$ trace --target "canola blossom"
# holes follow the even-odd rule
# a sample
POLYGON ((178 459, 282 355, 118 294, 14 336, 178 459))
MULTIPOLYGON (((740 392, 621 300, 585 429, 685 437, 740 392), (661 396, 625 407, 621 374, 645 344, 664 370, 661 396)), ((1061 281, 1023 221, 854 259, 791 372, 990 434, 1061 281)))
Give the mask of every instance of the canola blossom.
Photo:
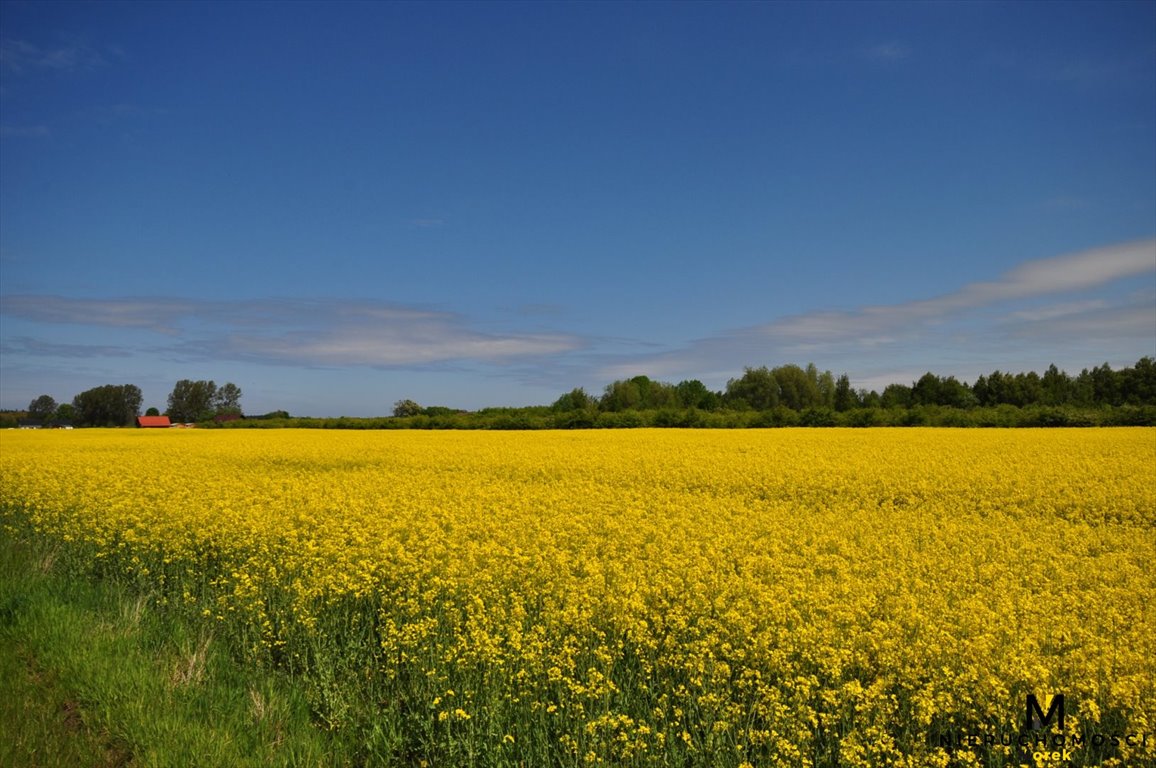
POLYGON ((30 535, 54 543, 79 573, 129 581, 156 598, 156 609, 180 611, 215 628, 248 662, 282 667, 308 680, 321 726, 364 734, 367 754, 403 765, 873 766, 1044 765, 1058 736, 1073 765, 1156 765, 1156 429, 1089 430, 646 430, 539 432, 123 431, 0 433, 0 506, 5 535, 30 535), (1065 724, 1025 729, 1025 700, 1063 694, 1065 724))

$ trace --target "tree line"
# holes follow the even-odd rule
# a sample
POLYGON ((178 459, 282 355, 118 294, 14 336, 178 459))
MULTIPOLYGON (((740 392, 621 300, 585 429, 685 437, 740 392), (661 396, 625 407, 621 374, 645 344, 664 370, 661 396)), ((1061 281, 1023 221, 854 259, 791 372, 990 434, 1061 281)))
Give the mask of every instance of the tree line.
MULTIPOLYGON (((576 387, 547 405, 512 408, 486 408, 471 412, 440 406, 423 406, 411 399, 396 401, 391 416, 372 418, 293 418, 283 411, 228 422, 229 427, 529 429, 560 428, 695 427, 732 428, 782 426, 1057 426, 1156 425, 1156 360, 1146 356, 1131 366, 1115 370, 1105 363, 1072 376, 1052 365, 1043 374, 994 371, 970 383, 928 372, 909 385, 892 383, 881 391, 852 388, 848 375, 818 370, 814 364, 748 367, 717 392, 696 379, 668 383, 641 375, 610 382, 598 396, 576 387)), ((46 394, 32 401, 27 412, 28 419, 40 424, 67 423, 79 426, 125 426, 133 424, 141 409, 141 389, 128 384, 101 386, 79 394, 70 403, 60 404, 46 394)), ((212 381, 180 380, 169 396, 165 413, 176 423, 209 422, 221 414, 241 414, 241 389, 230 382, 219 387, 212 381)), ((12 414, 0 414, 0 425, 16 426, 12 414)))
POLYGON ((1052 365, 1042 374, 993 371, 970 384, 928 372, 909 385, 891 384, 880 391, 853 388, 847 375, 836 376, 815 366, 748 367, 720 391, 711 390, 700 381, 661 382, 642 375, 611 382, 596 396, 576 387, 548 405, 514 408, 490 408, 469 412, 441 406, 423 406, 413 399, 397 400, 391 416, 372 418, 282 418, 234 423, 230 427, 292 427, 358 429, 533 429, 663 427, 737 428, 787 426, 939 426, 1014 427, 1156 425, 1156 360, 1144 356, 1135 365, 1115 371, 1107 363, 1071 376, 1052 365))
POLYGON ((908 409, 919 406, 942 406, 965 410, 1005 405, 1017 407, 1083 407, 1156 406, 1156 360, 1146 356, 1130 367, 1114 371, 1107 363, 1072 376, 1052 365, 1043 373, 1007 373, 996 370, 969 385, 951 376, 944 377, 928 372, 910 385, 892 383, 881 392, 852 388, 846 373, 836 378, 830 370, 821 372, 813 365, 746 368, 740 377, 730 379, 722 392, 711 391, 698 380, 685 380, 676 384, 654 381, 642 375, 608 384, 599 398, 592 397, 580 388, 563 395, 553 405, 554 410, 567 411, 594 409, 603 412, 693 408, 710 412, 720 410, 767 411, 781 408, 797 412, 820 408, 841 413, 857 409, 908 409))
MULTIPOLYGON (((134 425, 142 412, 143 396, 139 387, 131 384, 97 386, 78 394, 69 402, 59 403, 50 395, 41 395, 31 401, 25 413, 27 421, 41 426, 121 427, 134 425)), ((231 382, 218 386, 211 380, 185 380, 177 381, 167 400, 166 415, 175 423, 205 422, 223 414, 241 414, 241 389, 231 382)), ((21 421, 16 414, 1 414, 0 426, 15 426, 21 421)), ((161 415, 158 408, 149 408, 146 415, 161 415)))

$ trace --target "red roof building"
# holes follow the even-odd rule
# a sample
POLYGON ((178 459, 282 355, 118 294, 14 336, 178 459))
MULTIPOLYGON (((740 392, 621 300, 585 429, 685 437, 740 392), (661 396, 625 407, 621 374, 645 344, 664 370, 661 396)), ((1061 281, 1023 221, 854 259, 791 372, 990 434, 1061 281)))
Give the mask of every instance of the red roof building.
POLYGON ((141 416, 137 418, 137 426, 143 428, 167 428, 172 426, 168 416, 141 416))

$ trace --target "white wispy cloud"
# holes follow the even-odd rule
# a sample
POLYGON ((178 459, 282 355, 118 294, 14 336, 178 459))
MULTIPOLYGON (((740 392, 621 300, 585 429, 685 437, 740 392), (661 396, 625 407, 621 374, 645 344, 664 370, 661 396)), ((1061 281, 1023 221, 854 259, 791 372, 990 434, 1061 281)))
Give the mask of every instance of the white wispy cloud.
POLYGON ((177 333, 180 319, 195 316, 200 308, 206 308, 208 304, 174 299, 146 298, 120 299, 80 299, 40 295, 0 295, 0 315, 46 323, 143 329, 168 334, 177 333))
POLYGON ((1104 309, 1109 305, 1103 298, 1077 301, 1057 303, 1041 307, 1035 307, 1010 313, 1009 318, 1014 321, 1032 322, 1048 321, 1080 315, 1104 309))
POLYGON ((8 337, 0 340, 0 354, 39 357, 49 357, 78 359, 83 358, 132 357, 132 352, 123 347, 106 345, 55 343, 27 336, 8 337))
POLYGON ((1071 51, 1051 52, 1020 50, 993 50, 983 56, 980 63, 1002 70, 1011 76, 1027 78, 1034 81, 1057 83, 1081 89, 1149 87, 1151 70, 1156 61, 1156 45, 1132 49, 1122 49, 1111 54, 1075 55, 1071 51))
POLYGON ((1103 302, 1073 303, 1013 314, 1000 326, 1008 335, 1017 338, 1053 343, 1062 343, 1069 340, 1081 340, 1085 342, 1108 342, 1125 339, 1151 340, 1152 351, 1156 351, 1156 296, 1150 293, 1116 305, 1103 302))
POLYGON ((1156 271, 1156 239, 1093 249, 1072 254, 1026 262, 995 280, 968 284, 955 291, 933 298, 891 305, 869 306, 849 311, 817 312, 788 317, 753 329, 758 334, 785 340, 820 342, 829 341, 870 341, 880 335, 908 328, 915 323, 933 323, 963 312, 1004 302, 1086 290, 1124 278, 1156 271))
POLYGON ((1040 202, 1037 206, 1042 210, 1061 213, 1081 212, 1090 210, 1093 206, 1092 201, 1086 198, 1072 195, 1057 195, 1048 198, 1040 202))
POLYGON ((91 69, 107 63, 107 59, 97 50, 84 42, 73 40, 54 46, 42 46, 26 40, 6 39, 0 41, 0 67, 16 74, 38 70, 51 70, 61 72, 68 72, 91 69))
POLYGON ((726 331, 662 353, 609 360, 601 372, 609 379, 645 372, 653 376, 678 376, 700 371, 732 371, 768 358, 782 362, 816 359, 853 360, 864 364, 881 355, 902 355, 904 349, 921 348, 925 357, 942 353, 935 345, 973 347, 976 355, 999 353, 1002 342, 1045 338, 1057 344, 1087 344, 1109 334, 1115 339, 1156 339, 1156 298, 1151 293, 1114 301, 1071 296, 1132 277, 1156 274, 1156 240, 1141 240, 1026 262, 993 280, 965 284, 955 291, 931 298, 845 310, 815 311, 780 318, 764 324, 726 331), (975 317, 981 310, 993 316, 975 317))
POLYGON ((48 137, 51 133, 50 129, 44 125, 19 125, 8 123, 0 123, 0 138, 43 138, 48 137))
POLYGON ((147 331, 173 339, 152 349, 181 357, 242 360, 256 363, 321 366, 418 367, 458 361, 498 364, 534 356, 555 354, 581 348, 585 341, 568 334, 482 332, 456 313, 369 301, 343 301, 327 299, 267 299, 255 301, 203 301, 169 298, 80 299, 57 296, 0 296, 0 314, 30 322, 147 331))
POLYGON ((1156 353, 1156 292, 1146 278, 1156 277, 1156 240, 1143 240, 1026 262, 990 280, 970 282, 942 295, 899 303, 791 314, 762 324, 727 330, 663 350, 648 342, 586 337, 564 332, 495 331, 454 312, 386 302, 304 298, 216 301, 155 297, 88 299, 41 295, 0 296, 0 311, 12 333, 1 347, 9 361, 26 356, 66 358, 135 355, 182 361, 231 361, 318 368, 444 369, 448 366, 490 365, 539 385, 598 384, 641 373, 663 379, 698 378, 717 386, 749 365, 811 362, 854 375, 858 386, 917 369, 969 378, 997 367, 1025 370, 1050 363, 1080 366, 1156 353), (28 325, 72 327, 76 333, 39 333, 28 325))
POLYGON ((869 46, 863 50, 863 54, 868 60, 883 62, 890 62, 902 60, 907 58, 911 55, 911 51, 910 47, 902 43, 895 41, 888 41, 869 46))

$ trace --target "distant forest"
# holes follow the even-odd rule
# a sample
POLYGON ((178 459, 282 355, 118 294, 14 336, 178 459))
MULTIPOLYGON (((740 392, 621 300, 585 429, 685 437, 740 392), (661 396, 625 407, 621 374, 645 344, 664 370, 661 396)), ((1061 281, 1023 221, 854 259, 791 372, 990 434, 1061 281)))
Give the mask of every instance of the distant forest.
MULTIPOLYGON (((395 402, 391 416, 326 418, 294 417, 284 411, 222 420, 221 413, 239 414, 240 389, 230 383, 218 388, 211 382, 178 382, 168 402, 175 422, 195 418, 200 425, 227 428, 466 429, 558 429, 664 427, 731 428, 802 426, 824 427, 917 426, 998 427, 1121 426, 1156 425, 1156 359, 1144 356, 1134 366, 1114 370, 1106 363, 1072 376, 1052 365, 1043 374, 992 372, 970 384, 928 372, 910 385, 890 384, 881 392, 852 388, 849 377, 818 370, 815 365, 745 368, 741 376, 729 380, 723 391, 712 391, 697 379, 671 384, 642 375, 609 383, 598 396, 576 387, 550 405, 465 411, 442 406, 424 406, 410 399, 395 402)), ((77 426, 131 425, 140 413, 140 389, 132 385, 107 385, 79 394, 70 406, 59 406, 47 395, 32 401, 28 411, 0 413, 0 427, 59 421, 62 415, 70 416, 77 426)))
POLYGON ((1156 425, 1156 360, 1146 356, 1130 367, 1114 370, 1106 363, 1072 376, 1052 365, 1043 373, 1007 373, 996 370, 970 384, 928 372, 910 385, 890 384, 881 392, 852 388, 847 374, 836 376, 813 365, 747 368, 722 391, 713 391, 696 379, 671 384, 641 376, 611 382, 597 397, 578 387, 559 397, 552 405, 517 408, 490 408, 469 412, 404 400, 395 403, 392 416, 375 418, 294 419, 283 413, 225 423, 228 428, 261 427, 471 429, 552 429, 662 427, 724 428, 799 426, 906 426, 1027 427, 1156 425))

